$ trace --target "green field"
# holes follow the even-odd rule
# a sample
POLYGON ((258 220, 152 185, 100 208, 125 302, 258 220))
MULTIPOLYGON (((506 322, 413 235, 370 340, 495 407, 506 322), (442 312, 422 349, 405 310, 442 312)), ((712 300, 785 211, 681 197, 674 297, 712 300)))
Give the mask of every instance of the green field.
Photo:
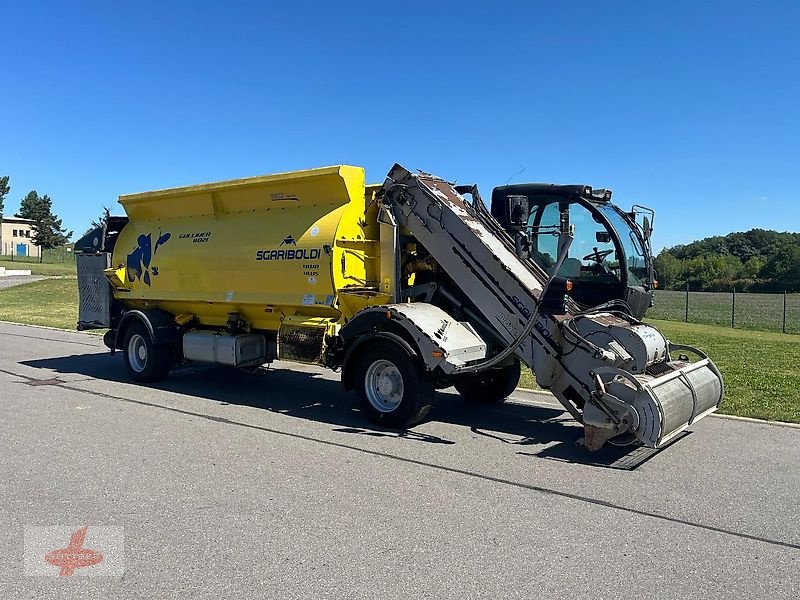
POLYGON ((78 301, 77 278, 67 278, 65 279, 48 279, 0 290, 0 320, 29 324, 47 326, 75 330, 78 316, 78 301))
MULTIPOLYGON (((735 316, 735 328, 782 332, 784 297, 781 293, 736 293, 735 298, 735 315, 733 296, 730 292, 689 292, 689 305, 688 322, 699 323, 730 327, 732 315, 735 316)), ((657 290, 655 296, 655 305, 647 313, 648 318, 675 321, 686 321, 686 291, 657 290)), ((787 294, 786 299, 786 333, 800 333, 800 294, 787 294)))
POLYGON ((30 270, 33 275, 55 276, 76 275, 76 266, 74 262, 39 263, 31 260, 27 260, 21 261, 17 259, 13 261, 4 259, 0 261, 0 267, 5 267, 8 269, 23 269, 30 270))
MULTIPOLYGON (((673 342, 697 346, 708 353, 722 371, 726 387, 726 396, 720 412, 737 415, 772 420, 800 422, 800 335, 793 335, 733 329, 706 325, 655 320, 649 320, 673 342)), ((6 289, 0 291, 0 320, 55 327, 74 330, 77 319, 77 281, 73 278, 44 280, 6 289)), ((535 383, 532 374, 526 370, 520 385, 533 389, 535 383)))
POLYGON ((672 342, 693 345, 705 351, 719 367, 725 381, 726 393, 721 409, 723 413, 756 418, 800 423, 800 335, 730 329, 705 325, 648 320, 662 331, 672 342))

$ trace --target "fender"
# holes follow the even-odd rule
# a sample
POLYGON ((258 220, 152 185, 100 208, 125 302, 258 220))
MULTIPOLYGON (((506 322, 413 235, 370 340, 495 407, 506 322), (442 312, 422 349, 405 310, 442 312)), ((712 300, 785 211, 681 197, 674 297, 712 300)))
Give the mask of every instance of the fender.
POLYGON ((154 344, 177 344, 179 336, 178 329, 172 314, 157 309, 141 310, 136 309, 124 312, 114 334, 113 346, 111 350, 112 354, 118 349, 122 349, 121 344, 123 343, 126 330, 137 319, 144 324, 148 331, 154 344))
POLYGON ((349 390, 354 387, 353 376, 353 363, 352 358, 357 355, 356 350, 361 347, 377 340, 386 340, 394 343, 405 351, 411 358, 418 357, 419 353, 412 345, 399 335, 390 331, 378 331, 371 334, 366 333, 354 339, 347 348, 342 365, 342 371, 341 380, 345 390, 349 390))

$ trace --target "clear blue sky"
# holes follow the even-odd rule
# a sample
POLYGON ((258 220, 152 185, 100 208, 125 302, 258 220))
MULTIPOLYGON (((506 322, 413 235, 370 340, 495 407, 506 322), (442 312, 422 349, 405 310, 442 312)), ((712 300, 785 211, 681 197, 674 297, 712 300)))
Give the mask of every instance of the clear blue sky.
POLYGON ((0 175, 10 175, 12 191, 6 202, 6 215, 16 210, 20 198, 31 189, 50 195, 66 226, 80 234, 105 203, 120 212, 115 198, 122 193, 341 163, 365 166, 369 180, 380 181, 394 161, 482 187, 485 195, 525 167, 511 182, 546 181, 612 187, 619 204, 645 203, 656 209, 655 249, 710 235, 756 227, 800 231, 800 5, 796 2, 420 2, 216 2, 7 2, 2 10, 0 121, 0 175))

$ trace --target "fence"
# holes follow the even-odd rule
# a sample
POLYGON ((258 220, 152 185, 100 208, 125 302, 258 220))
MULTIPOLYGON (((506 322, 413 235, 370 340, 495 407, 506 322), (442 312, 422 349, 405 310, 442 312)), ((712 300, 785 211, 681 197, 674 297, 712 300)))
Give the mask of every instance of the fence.
POLYGON ((39 262, 52 264, 61 263, 75 263, 74 253, 65 246, 51 249, 42 249, 41 259, 37 253, 38 249, 29 244, 28 251, 28 255, 19 255, 17 251, 17 245, 13 243, 4 242, 0 248, 0 260, 27 263, 39 263, 39 262))
POLYGON ((0 246, 0 252, 3 260, 14 260, 18 259, 25 260, 31 260, 36 259, 38 262, 39 248, 32 244, 30 239, 23 242, 18 241, 10 242, 3 242, 0 246))
POLYGON ((660 319, 717 325, 730 327, 791 333, 800 333, 800 294, 774 293, 704 292, 689 291, 657 290, 655 294, 655 306, 648 310, 647 316, 656 319, 660 319))

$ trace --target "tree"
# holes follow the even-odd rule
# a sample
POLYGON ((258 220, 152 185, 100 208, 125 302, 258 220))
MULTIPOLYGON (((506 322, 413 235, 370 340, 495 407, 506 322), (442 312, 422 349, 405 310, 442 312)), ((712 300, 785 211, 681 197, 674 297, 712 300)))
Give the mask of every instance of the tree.
POLYGON ((9 180, 9 176, 0 177, 0 222, 2 222, 3 213, 4 207, 4 200, 6 196, 10 191, 9 180))
POLYGON ((737 277, 741 279, 746 279, 755 280, 764 266, 764 262, 753 256, 740 267, 737 277))
POLYGON ((800 289, 800 233, 781 232, 759 229, 753 229, 748 231, 732 233, 725 236, 715 236, 665 249, 656 257, 654 265, 663 286, 675 289, 682 288, 688 283, 695 289, 706 291, 728 290, 733 287, 740 291, 791 290, 800 289))
POLYGON ((726 288, 730 286, 736 272, 736 268, 742 264, 736 258, 728 255, 711 255, 709 256, 701 256, 684 261, 686 280, 694 289, 715 288, 726 288))
POLYGON ((107 206, 103 206, 103 211, 101 216, 95 219, 90 222, 89 226, 83 235, 87 235, 96 229, 102 227, 107 220, 110 216, 110 210, 107 206))
POLYGON ((765 276, 773 281, 775 288, 788 290, 793 292, 800 290, 800 247, 787 244, 777 251, 777 252, 767 263, 762 271, 765 276))
POLYGON ((672 286, 677 286, 681 281, 683 267, 683 263, 667 251, 663 251, 654 259, 654 267, 659 281, 660 287, 665 288, 672 286))
POLYGON ((33 243, 43 249, 50 249, 66 244, 73 231, 68 232, 62 226, 62 220, 52 213, 52 199, 46 195, 40 197, 36 191, 31 191, 22 199, 17 217, 34 221, 34 230, 33 243))

